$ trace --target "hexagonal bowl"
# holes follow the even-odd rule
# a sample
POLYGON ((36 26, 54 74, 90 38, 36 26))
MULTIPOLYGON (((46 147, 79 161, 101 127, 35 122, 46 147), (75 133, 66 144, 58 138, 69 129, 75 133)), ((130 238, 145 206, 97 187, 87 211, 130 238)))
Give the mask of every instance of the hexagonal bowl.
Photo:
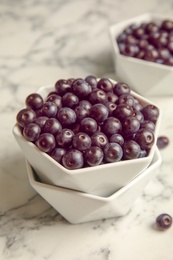
MULTIPOLYGON (((75 170, 71 170, 67 169, 57 162, 47 154, 39 150, 39 148, 33 143, 26 140, 21 133, 21 132, 17 125, 14 126, 13 131, 14 136, 28 162, 33 166, 42 181, 46 183, 76 190, 93 194, 103 196, 107 196, 111 194, 125 185, 142 171, 147 168, 152 160, 155 150, 157 137, 158 135, 161 117, 161 111, 160 115, 157 121, 155 131, 155 141, 147 157, 130 160, 121 161, 113 163, 109 163, 96 166, 92 167, 87 167, 75 170)), ((44 99, 51 90, 52 92, 54 88, 50 86, 46 87, 41 87, 38 91, 44 99)), ((132 91, 132 95, 138 99, 141 103, 143 105, 151 104, 151 102, 132 91)))
POLYGON ((128 26, 134 23, 139 24, 152 21, 156 22, 160 21, 164 19, 171 19, 173 18, 166 15, 162 15, 146 13, 138 16, 113 25, 110 27, 109 32, 113 49, 113 55, 115 71, 116 76, 118 80, 125 82, 135 91, 140 94, 144 96, 158 96, 162 95, 167 96, 173 94, 172 81, 173 83, 173 67, 167 66, 168 65, 157 64, 153 62, 148 61, 122 55, 119 51, 118 45, 116 41, 117 36, 128 26))
POLYGON ((136 199, 141 195, 145 187, 150 180, 158 173, 162 160, 158 149, 155 149, 155 153, 152 161, 148 168, 145 170, 126 185, 108 197, 102 197, 68 189, 64 188, 43 183, 39 179, 36 172, 30 164, 26 161, 28 175, 31 186, 53 207, 66 219, 73 224, 97 220, 123 216, 128 213, 136 199))

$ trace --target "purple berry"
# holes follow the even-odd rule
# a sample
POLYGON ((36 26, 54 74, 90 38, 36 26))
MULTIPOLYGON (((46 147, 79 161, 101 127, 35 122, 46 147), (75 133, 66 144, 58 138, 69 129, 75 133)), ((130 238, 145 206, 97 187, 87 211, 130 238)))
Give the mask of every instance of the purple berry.
POLYGON ((143 128, 141 129, 136 133, 135 137, 135 141, 140 145, 141 149, 150 149, 154 143, 155 140, 154 133, 150 130, 143 128))
POLYGON ((97 121, 97 123, 101 123, 105 121, 104 120, 108 117, 108 110, 106 106, 100 103, 93 105, 90 111, 90 117, 91 117, 97 121))
POLYGON ((114 109, 113 115, 121 121, 121 122, 125 120, 127 117, 132 116, 133 112, 133 111, 132 107, 126 104, 121 104, 117 105, 117 106, 115 110, 114 109))
POLYGON ((159 229, 164 230, 165 230, 171 227, 172 223, 172 218, 169 214, 165 213, 163 213, 159 215, 156 219, 156 224, 159 229))
POLYGON ((123 122, 122 128, 123 126, 123 132, 127 135, 131 135, 137 133, 140 127, 140 122, 136 117, 130 116, 132 117, 127 117, 123 122))
POLYGON ((98 81, 97 86, 98 88, 106 92, 112 91, 113 87, 113 85, 111 81, 107 78, 102 78, 98 81))
POLYGON ((46 116, 50 118, 52 118, 56 116, 58 110, 56 104, 54 102, 46 101, 48 102, 44 102, 42 108, 41 107, 42 115, 42 116, 46 116))
POLYGON ((109 142, 112 143, 114 142, 120 144, 118 145, 123 146, 124 142, 124 139, 122 135, 118 134, 114 134, 110 136, 109 142))
POLYGON ((79 97, 80 98, 84 98, 88 96, 88 95, 91 91, 91 87, 85 80, 81 79, 77 79, 73 82, 72 87, 73 93, 79 97))
POLYGON ((55 160, 59 163, 62 163, 62 158, 66 152, 67 151, 63 148, 57 147, 55 147, 49 155, 55 160))
POLYGON ((101 148, 97 146, 92 146, 86 150, 84 154, 84 159, 86 164, 90 166, 94 166, 99 165, 101 164, 104 156, 103 152, 101 148))
POLYGON ((44 152, 49 153, 54 149, 56 145, 55 138, 52 134, 48 133, 44 133, 40 135, 36 142, 36 144, 40 150, 44 152))
POLYGON ((69 149, 64 155, 62 159, 62 163, 64 167, 70 170, 78 169, 83 167, 84 165, 84 160, 82 152, 78 151, 80 150, 74 149, 69 149))
POLYGON ((159 110, 156 106, 152 105, 148 105, 144 107, 141 111, 143 113, 144 117, 145 120, 149 120, 153 122, 154 123, 156 123, 157 120, 159 115, 159 110))
POLYGON ((56 94, 50 94, 52 95, 48 95, 48 97, 46 99, 47 103, 49 101, 55 103, 58 109, 59 110, 62 106, 62 100, 61 96, 60 96, 56 94))
POLYGON ((125 141, 123 147, 123 158, 128 160, 131 159, 135 159, 139 157, 141 149, 140 148, 139 144, 133 140, 127 140, 129 141, 125 141))
POLYGON ((120 96, 123 94, 129 94, 130 93, 130 89, 128 85, 124 83, 120 82, 119 82, 115 84, 113 88, 114 93, 119 97, 120 96))
POLYGON ((88 98, 88 99, 91 104, 102 103, 106 102, 107 100, 107 96, 105 92, 105 91, 102 90, 97 88, 98 89, 95 89, 91 92, 89 93, 88 98))
POLYGON ((42 132, 45 133, 50 133, 54 135, 60 132, 61 132, 62 128, 62 126, 59 121, 55 118, 49 118, 49 120, 48 118, 42 128, 42 132))
POLYGON ((105 145, 104 150, 104 159, 105 161, 110 163, 115 162, 116 162, 120 161, 123 155, 123 151, 121 146, 117 143, 109 143, 105 145))
POLYGON ((42 127, 43 127, 45 123, 49 118, 45 116, 39 116, 41 117, 37 117, 34 122, 42 129, 42 127))
POLYGON ((28 96, 27 97, 25 101, 25 103, 27 107, 32 109, 35 110, 41 108, 43 104, 43 99, 41 95, 37 93, 33 93, 28 96))
POLYGON ((58 111, 57 116, 57 118, 62 125, 65 126, 70 125, 76 122, 76 113, 71 108, 67 107, 63 107, 58 111))
POLYGON ((89 134, 89 135, 94 133, 95 131, 96 133, 97 128, 97 124, 96 120, 92 119, 94 118, 87 117, 85 118, 81 121, 80 126, 81 131, 86 133, 89 134))
POLYGON ((79 104, 79 98, 74 94, 70 92, 69 92, 65 94, 64 94, 62 98, 62 101, 63 107, 69 107, 73 109, 75 107, 79 104))
POLYGON ((57 92, 58 95, 62 96, 66 93, 71 91, 71 85, 70 81, 63 79, 58 80, 55 84, 55 88, 57 92))
POLYGON ((167 136, 159 136, 157 139, 157 146, 159 149, 163 149, 168 146, 169 142, 169 140, 167 136))
POLYGON ((122 125, 119 119, 118 119, 114 117, 108 117, 104 122, 102 126, 102 131, 108 136, 110 136, 114 134, 120 133, 122 129, 122 125))
POLYGON ((90 75, 86 77, 85 80, 90 86, 91 86, 92 90, 96 88, 97 88, 97 80, 95 76, 91 75, 90 75))
POLYGON ((85 108, 81 106, 77 106, 74 110, 74 111, 76 114, 76 120, 77 122, 81 122, 81 120, 87 117, 88 115, 89 117, 89 111, 85 109, 85 108))
POLYGON ((92 144, 92 146, 97 146, 103 149, 104 147, 108 142, 108 138, 107 137, 104 133, 97 131, 91 136, 92 144))
POLYGON ((91 139, 88 134, 87 134, 83 132, 81 132, 77 133, 77 134, 73 136, 73 140, 72 141, 73 147, 81 151, 83 151, 89 148, 90 148, 91 144, 91 139))
POLYGON ((70 129, 63 128, 61 132, 57 133, 55 139, 56 137, 56 142, 58 146, 59 147, 68 148, 72 145, 72 141, 74 136, 74 132, 70 129))

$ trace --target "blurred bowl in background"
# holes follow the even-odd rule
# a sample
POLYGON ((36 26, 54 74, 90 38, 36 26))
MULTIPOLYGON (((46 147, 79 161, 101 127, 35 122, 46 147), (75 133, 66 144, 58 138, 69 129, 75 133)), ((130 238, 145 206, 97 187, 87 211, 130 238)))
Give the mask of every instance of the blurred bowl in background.
POLYGON ((139 25, 143 23, 150 22, 155 22, 157 23, 163 21, 164 19, 168 19, 172 20, 172 18, 165 15, 161 15, 146 13, 130 19, 115 24, 110 27, 109 32, 112 44, 113 50, 113 56, 116 76, 117 80, 127 83, 133 90, 140 94, 144 96, 158 96, 162 95, 167 96, 173 94, 172 81, 173 83, 173 67, 171 66, 160 64, 153 62, 123 55, 120 52, 118 44, 116 38, 122 33, 124 29, 133 24, 139 25))

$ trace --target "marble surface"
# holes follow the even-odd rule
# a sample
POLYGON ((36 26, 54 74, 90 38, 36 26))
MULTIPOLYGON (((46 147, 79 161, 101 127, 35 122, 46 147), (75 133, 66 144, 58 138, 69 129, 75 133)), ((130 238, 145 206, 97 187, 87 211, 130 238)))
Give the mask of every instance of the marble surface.
POLYGON ((144 12, 160 13, 173 15, 173 4, 171 0, 166 1, 154 0, 150 1, 122 0, 42 0, 0 0, 0 7, 0 127, 0 260, 7 260, 56 260, 126 260, 173 260, 173 248, 172 244, 173 228, 163 232, 158 231, 154 228, 153 224, 157 215, 163 212, 167 212, 173 216, 173 162, 172 158, 173 140, 173 130, 172 111, 173 97, 162 98, 157 96, 151 98, 163 111, 163 118, 160 133, 169 137, 170 143, 168 147, 161 151, 163 162, 159 174, 150 182, 127 215, 123 217, 98 221, 76 225, 70 224, 64 219, 39 196, 30 186, 26 172, 24 157, 12 134, 12 128, 15 122, 16 113, 23 107, 25 97, 42 85, 53 84, 58 78, 77 77, 83 77, 89 74, 93 74, 99 77, 108 76, 115 78, 110 40, 108 34, 108 27, 114 23, 144 12))

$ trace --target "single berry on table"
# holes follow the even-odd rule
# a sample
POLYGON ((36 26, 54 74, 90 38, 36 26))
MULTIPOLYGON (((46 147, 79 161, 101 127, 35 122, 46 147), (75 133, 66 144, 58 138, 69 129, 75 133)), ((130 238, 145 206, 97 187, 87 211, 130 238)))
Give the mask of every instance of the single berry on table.
POLYGON ((35 123, 31 123, 27 125, 26 125, 23 130, 23 135, 28 141, 35 142, 38 138, 41 132, 41 128, 35 123))
POLYGON ((164 230, 165 230, 171 227, 172 223, 172 218, 169 214, 165 213, 163 213, 159 215, 156 219, 156 224, 159 229, 164 230))
POLYGON ((36 117, 36 113, 34 112, 35 111, 29 108, 25 108, 21 110, 20 110, 17 115, 16 117, 17 123, 20 125, 18 126, 24 127, 29 124, 34 122, 36 117))
POLYGON ((157 139, 157 147, 160 149, 162 149, 168 146, 169 142, 169 138, 166 136, 159 136, 157 139))

